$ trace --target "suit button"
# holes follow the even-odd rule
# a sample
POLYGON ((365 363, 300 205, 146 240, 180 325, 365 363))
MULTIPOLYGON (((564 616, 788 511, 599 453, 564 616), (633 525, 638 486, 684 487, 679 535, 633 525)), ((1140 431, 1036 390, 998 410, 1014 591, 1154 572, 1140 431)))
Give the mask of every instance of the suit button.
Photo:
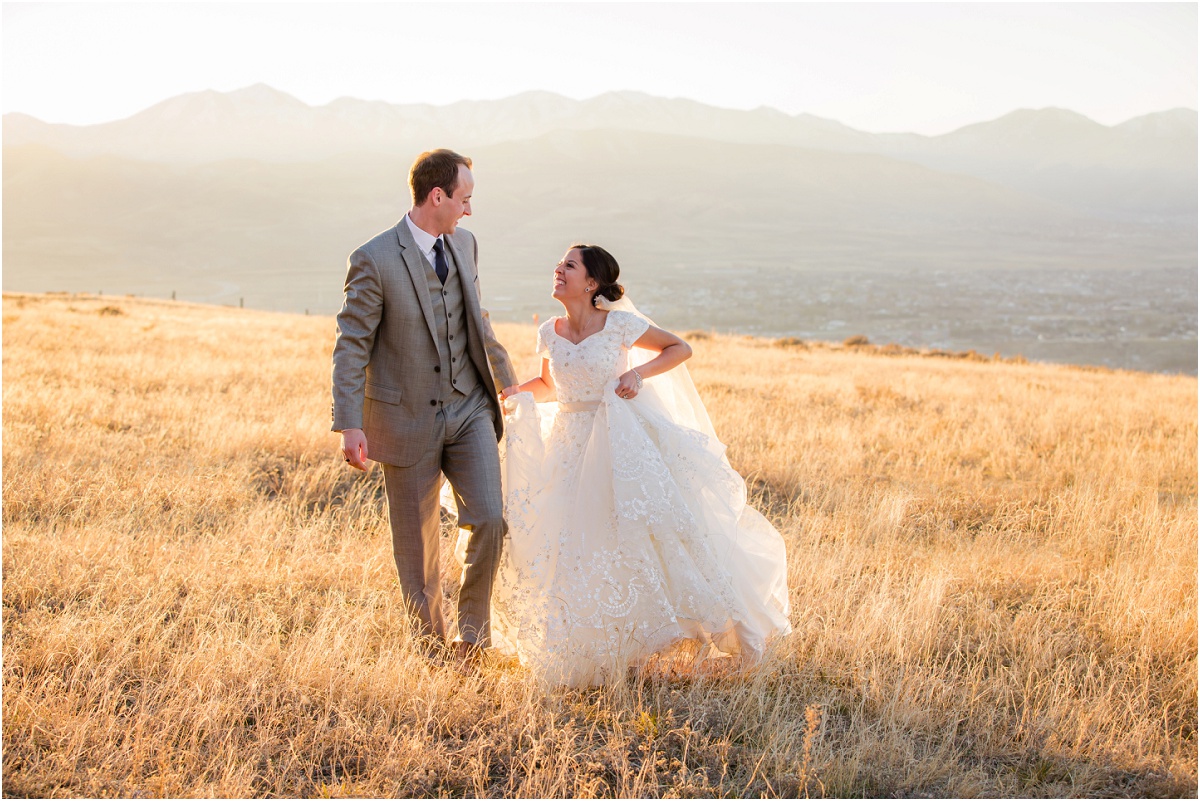
POLYGON ((452 314, 451 313, 447 313, 447 319, 452 318, 452 314))
POLYGON ((437 405, 437 401, 435 400, 430 400, 431 406, 435 406, 437 405))
POLYGON ((450 335, 449 338, 449 340, 453 341, 454 337, 453 335, 450 335))
POLYGON ((440 365, 434 367, 434 371, 436 372, 440 372, 440 365))

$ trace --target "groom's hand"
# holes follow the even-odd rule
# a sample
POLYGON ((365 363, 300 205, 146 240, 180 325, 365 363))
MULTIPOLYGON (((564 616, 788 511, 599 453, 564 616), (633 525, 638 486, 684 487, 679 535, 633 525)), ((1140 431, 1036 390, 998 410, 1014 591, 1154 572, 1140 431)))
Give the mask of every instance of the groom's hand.
POLYGON ((364 432, 360 429, 347 429, 342 431, 342 453, 345 460, 352 467, 365 471, 367 467, 368 453, 367 442, 364 432))

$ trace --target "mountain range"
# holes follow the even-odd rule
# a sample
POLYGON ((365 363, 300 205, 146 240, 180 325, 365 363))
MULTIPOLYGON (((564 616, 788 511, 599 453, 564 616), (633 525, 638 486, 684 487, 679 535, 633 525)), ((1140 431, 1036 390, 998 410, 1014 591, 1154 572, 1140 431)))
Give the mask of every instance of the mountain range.
POLYGON ((400 105, 345 98, 314 108, 287 94, 261 84, 229 93, 206 91, 176 96, 123 120, 92 126, 49 124, 15 112, 4 115, 4 145, 41 144, 73 157, 104 155, 177 163, 198 163, 229 159, 252 159, 273 162, 311 161, 362 153, 413 154, 439 142, 467 151, 493 144, 530 139, 557 131, 617 130, 699 138, 734 144, 778 145, 838 152, 882 155, 944 171, 965 174, 1109 216, 1164 218, 1195 217, 1197 113, 1190 109, 1176 109, 1139 117, 1108 127, 1064 109, 1021 110, 940 136, 866 133, 810 114, 788 115, 771 108, 743 111, 715 108, 691 100, 658 98, 635 92, 613 92, 580 102, 547 92, 530 92, 496 101, 462 101, 443 106, 419 104, 400 105))
POLYGON ((344 98, 316 108, 264 85, 227 93, 204 91, 174 97, 123 120, 92 126, 52 125, 18 113, 4 114, 4 288, 16 290, 108 291, 229 302, 282 310, 336 311, 346 255, 359 243, 397 220, 409 204, 406 181, 410 161, 419 151, 445 145, 475 159, 474 217, 464 222, 481 240, 485 288, 498 316, 552 312, 547 296, 549 270, 572 240, 599 241, 619 256, 623 274, 671 320, 696 319, 713 326, 783 333, 806 328, 767 301, 774 290, 801 274, 818 295, 821 276, 886 275, 911 287, 913 275, 1005 271, 1196 270, 1197 113, 1178 108, 1107 126, 1063 109, 1022 110, 940 136, 865 133, 827 119, 764 108, 740 111, 620 91, 581 101, 537 91, 495 101, 463 101, 443 106, 391 104, 344 98), (722 285, 740 285, 754 275, 736 313, 723 303, 722 285))

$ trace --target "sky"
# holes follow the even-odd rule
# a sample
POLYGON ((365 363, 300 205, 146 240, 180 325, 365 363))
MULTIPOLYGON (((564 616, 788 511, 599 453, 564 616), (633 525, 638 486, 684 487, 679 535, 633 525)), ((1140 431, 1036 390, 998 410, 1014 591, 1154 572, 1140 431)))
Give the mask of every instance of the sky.
POLYGON ((52 122, 91 124, 123 118, 177 94, 210 89, 226 92, 263 82, 316 106, 343 96, 400 103, 445 104, 461 100, 497 99, 537 89, 581 100, 618 89, 687 98, 726 108, 750 109, 762 106, 834 119, 864 131, 939 134, 1023 108, 1066 107, 1107 125, 1171 107, 1197 108, 1197 3, 584 3, 103 3, 3 2, 1 107, 52 122))

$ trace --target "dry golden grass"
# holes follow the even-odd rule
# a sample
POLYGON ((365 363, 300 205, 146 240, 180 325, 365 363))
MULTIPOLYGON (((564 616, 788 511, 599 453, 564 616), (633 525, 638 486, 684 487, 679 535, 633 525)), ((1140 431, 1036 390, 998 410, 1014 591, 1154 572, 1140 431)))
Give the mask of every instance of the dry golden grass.
MULTIPOLYGON (((1197 785, 1197 383, 1193 378, 901 356, 698 334, 691 368, 732 460, 787 541, 795 633, 745 675, 648 669, 618 686, 592 691, 539 692, 516 665, 496 660, 473 679, 425 662, 412 646, 391 561, 379 471, 353 475, 339 459, 327 424, 333 320, 112 298, 5 295, 3 325, 3 792, 12 796, 395 796, 1196 795, 1197 785)), ((532 327, 499 326, 524 372, 532 368, 532 327)))

